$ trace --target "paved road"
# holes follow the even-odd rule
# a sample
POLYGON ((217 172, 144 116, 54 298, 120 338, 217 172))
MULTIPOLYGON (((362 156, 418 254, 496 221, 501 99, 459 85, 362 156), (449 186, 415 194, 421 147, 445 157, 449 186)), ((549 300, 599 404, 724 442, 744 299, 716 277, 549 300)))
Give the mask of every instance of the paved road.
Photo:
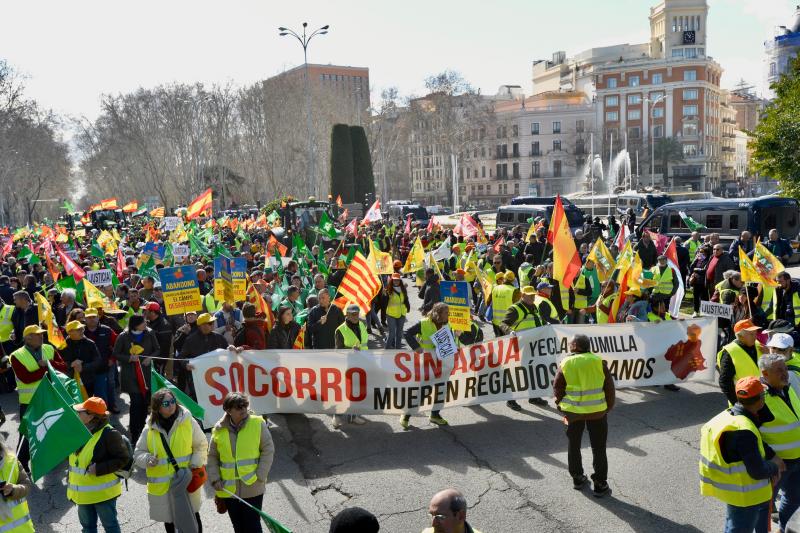
MULTIPOLYGON (((329 416, 274 415, 278 427, 272 431, 277 451, 263 508, 297 533, 326 532, 332 516, 345 506, 361 506, 378 515, 383 532, 418 532, 427 526, 426 511, 431 494, 451 485, 464 490, 469 503, 468 520, 484 532, 576 531, 587 532, 676 532, 721 530, 724 517, 724 506, 715 500, 699 497, 697 468, 699 427, 726 406, 715 384, 692 383, 676 393, 657 388, 619 390, 617 406, 610 415, 609 453, 611 497, 597 501, 588 491, 574 492, 566 467, 566 437, 558 411, 524 404, 524 412, 513 412, 501 403, 443 411, 451 426, 443 428, 428 425, 426 418, 414 417, 411 431, 401 431, 396 416, 369 416, 365 426, 345 426, 344 431, 331 430, 329 416)), ((29 498, 37 531, 79 532, 76 508, 66 500, 64 471, 52 473, 39 482, 29 498)), ((149 520, 142 472, 136 474, 118 503, 123 532, 162 532, 164 527, 149 520)), ((232 531, 226 515, 217 515, 210 497, 201 512, 206 531, 232 531)), ((2 430, 16 444, 17 418, 11 415, 2 430)), ((16 397, 4 394, 0 400, 7 413, 16 413, 16 397)), ((584 450, 584 465, 591 471, 587 437, 584 450)), ((118 421, 127 426, 126 415, 118 421)))

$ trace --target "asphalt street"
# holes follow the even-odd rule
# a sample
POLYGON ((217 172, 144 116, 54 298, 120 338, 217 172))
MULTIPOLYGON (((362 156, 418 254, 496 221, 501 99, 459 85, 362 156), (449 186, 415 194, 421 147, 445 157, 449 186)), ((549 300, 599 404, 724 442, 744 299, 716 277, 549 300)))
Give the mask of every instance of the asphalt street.
MULTIPOLYGON (((468 521, 483 532, 681 532, 722 530, 725 508, 719 501, 699 496, 698 466, 699 427, 727 405, 715 383, 691 383, 674 392, 654 387, 618 391, 617 407, 609 414, 609 481, 614 494, 601 500, 593 497, 590 490, 574 491, 567 469, 566 437, 561 417, 553 407, 542 408, 522 402, 524 412, 512 412, 503 402, 442 411, 451 424, 447 427, 431 426, 424 417, 413 417, 410 431, 402 431, 395 416, 369 416, 366 426, 346 425, 341 432, 332 429, 328 415, 275 415, 272 435, 277 448, 263 509, 297 533, 327 532, 331 518, 344 507, 360 506, 378 515, 382 532, 419 532, 428 526, 427 508, 431 495, 447 486, 462 489, 469 503, 468 521)), ((76 507, 66 500, 65 471, 62 467, 39 481, 28 498, 37 532, 80 532, 76 507)), ((123 532, 163 532, 163 526, 149 519, 143 472, 136 472, 117 504, 123 532)), ((227 515, 217 515, 210 491, 206 489, 208 499, 201 511, 205 531, 232 531, 227 515)), ((1 431, 12 446, 17 443, 17 396, 6 393, 0 401, 9 417, 1 431)), ((587 436, 584 440, 584 466, 591 474, 591 456, 587 436)), ((114 422, 127 427, 127 415, 114 422)), ((413 295, 412 308, 420 303, 413 295)), ((411 320, 420 318, 415 310, 411 320)), ((489 338, 490 327, 483 328, 489 338)))

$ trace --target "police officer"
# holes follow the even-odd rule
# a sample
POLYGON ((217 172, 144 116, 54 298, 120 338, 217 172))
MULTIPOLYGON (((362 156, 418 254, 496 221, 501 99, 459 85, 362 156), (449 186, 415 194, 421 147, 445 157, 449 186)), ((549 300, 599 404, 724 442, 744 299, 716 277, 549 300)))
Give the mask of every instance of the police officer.
POLYGON ((749 320, 741 320, 735 324, 734 329, 736 339, 723 347, 717 355, 717 367, 719 371, 718 382, 721 390, 731 405, 735 404, 737 398, 735 390, 735 385, 741 378, 749 376, 759 376, 758 361, 762 354, 761 348, 756 342, 756 334, 760 329, 749 320))
POLYGON ((652 295, 658 295, 668 299, 677 292, 678 286, 678 281, 672 269, 667 262, 667 257, 664 255, 659 255, 657 259, 657 265, 652 268, 653 280, 658 284, 652 290, 652 295))
MULTIPOLYGON (((538 327, 542 325, 542 321, 535 303, 536 291, 532 286, 528 285, 522 288, 520 301, 510 307, 503 322, 501 323, 500 328, 505 335, 538 327)), ((518 411, 522 410, 521 406, 514 400, 509 400, 505 404, 514 411, 518 411)), ((530 398, 529 403, 546 407, 547 403, 543 398, 530 398)))
MULTIPOLYGON (((335 336, 335 345, 336 349, 346 349, 359 350, 367 348, 368 338, 368 334, 366 324, 359 319, 360 307, 356 304, 348 304, 346 310, 345 321, 336 329, 335 336)), ((332 427, 337 430, 348 421, 352 422, 358 425, 363 425, 368 421, 360 415, 355 415, 333 414, 332 427)))
MULTIPOLYGON (((438 302, 432 308, 426 317, 405 332, 405 339, 409 346, 416 354, 433 353, 435 348, 432 338, 433 334, 448 324, 449 318, 449 309, 446 303, 438 302)), ((431 410, 429 421, 434 424, 441 426, 448 425, 447 420, 440 416, 440 409, 431 410)), ((406 431, 409 427, 410 415, 405 414, 401 416, 400 425, 406 431)))
POLYGON ((757 376, 746 376, 736 381, 734 395, 736 401, 732 407, 720 413, 702 427, 700 442, 701 459, 699 465, 701 482, 700 495, 712 496, 727 504, 726 531, 750 531, 767 532, 769 524, 769 503, 773 496, 772 485, 776 483, 785 467, 784 462, 763 439, 758 429, 759 422, 758 413, 764 406, 764 387, 757 376))
POLYGON ((580 491, 589 481, 583 470, 581 455, 581 442, 584 429, 588 430, 592 450, 594 471, 592 476, 594 497, 602 497, 612 492, 607 482, 608 468, 606 450, 608 427, 607 412, 613 408, 615 397, 614 382, 604 361, 598 356, 590 352, 590 341, 588 336, 580 334, 574 337, 569 346, 571 354, 561 361, 553 386, 555 400, 559 410, 564 413, 567 426, 569 472, 573 479, 573 488, 580 491))
POLYGON ((216 497, 223 498, 235 532, 262 532, 261 518, 258 513, 223 490, 229 491, 257 509, 261 509, 265 490, 265 486, 274 457, 275 447, 265 420, 249 411, 249 398, 240 392, 231 392, 226 395, 222 404, 225 415, 213 426, 207 466, 209 480, 216 491, 216 497))

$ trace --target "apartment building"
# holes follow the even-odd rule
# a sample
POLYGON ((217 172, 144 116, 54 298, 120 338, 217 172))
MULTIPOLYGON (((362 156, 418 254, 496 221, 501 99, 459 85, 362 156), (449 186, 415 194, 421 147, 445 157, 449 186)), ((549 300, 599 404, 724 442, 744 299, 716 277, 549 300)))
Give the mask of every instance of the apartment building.
POLYGON ((736 111, 731 104, 731 92, 724 89, 721 93, 720 111, 721 115, 721 121, 720 125, 721 131, 721 175, 722 189, 728 195, 733 195, 738 191, 739 187, 736 174, 736 111))

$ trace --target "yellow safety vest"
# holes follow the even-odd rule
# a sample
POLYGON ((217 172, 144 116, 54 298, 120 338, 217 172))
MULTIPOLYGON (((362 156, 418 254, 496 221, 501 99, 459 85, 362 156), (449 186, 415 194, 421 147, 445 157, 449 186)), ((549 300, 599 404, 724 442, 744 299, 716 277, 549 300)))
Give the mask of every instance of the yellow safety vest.
POLYGON ((337 332, 341 333, 346 348, 352 348, 357 345, 360 347, 367 347, 368 335, 365 323, 359 320, 359 325, 360 339, 356 337, 356 336, 348 326, 346 320, 337 328, 337 332))
POLYGON ((540 305, 543 303, 547 304, 545 306, 548 310, 547 314, 541 317, 546 320, 550 318, 550 320, 558 318, 557 313, 554 306, 551 301, 547 298, 539 294, 534 297, 534 302, 540 312, 540 316, 542 314, 540 305))
POLYGON ((518 276, 520 287, 527 286, 525 285, 530 285, 530 274, 534 267, 530 266, 526 268, 520 267, 518 270, 518 276))
POLYGON ((770 445, 779 457, 783 459, 795 459, 800 458, 800 415, 800 399, 793 387, 788 387, 789 400, 792 405, 791 410, 783 399, 768 392, 764 396, 766 405, 774 416, 774 420, 762 424, 759 430, 764 441, 770 445))
POLYGON ((664 319, 660 317, 656 314, 651 311, 647 313, 647 318, 649 322, 664 321, 671 321, 672 319, 671 315, 669 313, 665 313, 664 319))
POLYGON ((213 314, 218 311, 220 307, 214 297, 214 291, 209 291, 203 298, 203 305, 209 314, 213 314))
POLYGON ((13 328, 12 315, 15 307, 12 305, 3 304, 0 308, 0 342, 7 342, 10 338, 13 328))
POLYGON ((588 297, 579 293, 578 291, 586 289, 589 282, 587 278, 584 274, 580 274, 577 278, 574 287, 574 309, 578 310, 583 309, 589 307, 588 301, 588 297))
MULTIPOLYGON (((800 325, 800 295, 796 292, 792 294, 792 305, 794 313, 794 320, 793 325, 796 326, 800 325)), ((770 318, 774 318, 776 316, 777 302, 777 292, 773 288, 772 307, 773 312, 770 318)))
MULTIPOLYGON (((33 533, 35 530, 30 517, 27 499, 23 497, 17 500, 9 500, 11 515, 9 518, 0 518, 0 532, 5 533, 33 533)), ((0 467, 0 480, 13 484, 17 483, 21 466, 15 456, 9 452, 4 456, 2 467, 0 467)))
POLYGON ((673 287, 673 271, 668 265, 663 272, 658 272, 659 267, 655 267, 651 269, 652 274, 657 282, 656 286, 653 290, 653 294, 659 294, 670 295, 673 287))
MULTIPOLYGON (((11 358, 16 358, 29 372, 34 372, 40 368, 36 360, 26 346, 23 346, 11 353, 11 358)), ((15 376, 16 380, 19 404, 24 405, 29 404, 41 380, 41 379, 33 383, 24 383, 15 376)), ((53 360, 55 351, 53 346, 48 344, 41 345, 42 354, 42 358, 49 361, 53 360)))
MULTIPOLYGON (((235 494, 237 480, 246 485, 253 485, 257 479, 256 471, 258 467, 260 452, 261 429, 264 422, 263 417, 250 414, 244 426, 237 434, 235 453, 232 449, 229 429, 225 427, 215 427, 212 431, 212 437, 219 453, 220 473, 225 489, 235 494)), ((231 496, 223 491, 216 491, 216 496, 224 498, 231 496)))
POLYGON ((517 312, 517 322, 511 327, 515 331, 522 331, 541 326, 541 320, 536 309, 532 313, 520 302, 519 302, 510 307, 517 312))
POLYGON ((728 504, 740 507, 749 507, 769 501, 772 497, 772 487, 769 479, 757 480, 749 476, 742 460, 730 464, 724 460, 720 447, 720 438, 725 431, 749 430, 756 436, 761 457, 766 457, 761 436, 755 425, 745 416, 732 414, 726 410, 716 416, 702 427, 700 443, 701 447, 701 456, 699 464, 700 486, 700 494, 708 496, 712 496, 728 504))
MULTIPOLYGON (((758 368, 757 363, 752 360, 745 350, 734 341, 724 346, 722 350, 717 355, 717 367, 719 367, 722 353, 722 351, 726 351, 730 355, 735 367, 734 383, 744 377, 752 376, 759 377, 761 373, 758 368)), ((759 344, 756 344, 757 355, 757 359, 761 359, 762 351, 759 344)))
POLYGON ((94 475, 87 472, 88 467, 92 464, 93 454, 97 443, 106 429, 111 429, 111 425, 107 425, 95 432, 90 439, 79 451, 70 453, 67 494, 67 498, 76 504, 83 505, 93 504, 107 501, 120 496, 122 492, 122 479, 113 473, 102 475, 94 475))
POLYGON ((734 295, 738 295, 738 291, 734 289, 724 289, 723 286, 727 280, 723 280, 715 285, 715 289, 719 294, 720 301, 722 304, 724 294, 731 291, 734 295))
POLYGON ((396 318, 404 317, 407 313, 406 307, 404 301, 403 293, 394 291, 392 287, 390 287, 391 290, 389 296, 389 300, 387 306, 386 313, 389 317, 396 318))
POLYGON ((561 363, 561 369, 567 383, 565 396, 560 403, 561 411, 583 414, 599 412, 607 409, 607 404, 603 387, 605 379, 601 358, 593 353, 588 352, 579 354, 573 354, 565 358, 561 363))
POLYGON ((696 240, 691 239, 686 242, 684 246, 688 249, 690 257, 690 261, 694 261, 697 251, 700 245, 696 240))
POLYGON ((435 346, 431 339, 433 335, 438 329, 430 318, 425 318, 420 322, 421 330, 417 339, 424 351, 435 351, 435 346))
MULTIPOLYGON (((148 494, 159 496, 167 493, 172 479, 176 471, 170 463, 168 455, 163 445, 159 431, 148 426, 147 443, 148 451, 158 459, 158 463, 154 466, 147 466, 146 470, 148 494)), ((192 454, 192 434, 191 417, 187 416, 173 431, 168 443, 176 462, 180 468, 187 468, 192 454)))
POLYGON ((767 315, 767 319, 770 320, 774 319, 774 311, 775 313, 774 305, 770 307, 774 297, 775 288, 764 284, 762 284, 762 291, 763 295, 762 297, 761 308, 767 315))
MULTIPOLYGON (((596 306, 596 315, 598 324, 604 324, 608 323, 608 314, 603 311, 600 305, 596 306)), ((616 298, 617 294, 612 294, 602 299, 602 306, 609 307, 614 298, 616 298)))
POLYGON ((123 329, 127 327, 129 320, 133 315, 137 315, 142 316, 143 314, 143 308, 140 307, 138 311, 133 310, 132 308, 128 308, 125 315, 117 322, 123 329))
POLYGON ((515 288, 510 285, 498 285, 492 289, 492 324, 499 326, 505 318, 507 311, 513 304, 513 299, 515 288))

